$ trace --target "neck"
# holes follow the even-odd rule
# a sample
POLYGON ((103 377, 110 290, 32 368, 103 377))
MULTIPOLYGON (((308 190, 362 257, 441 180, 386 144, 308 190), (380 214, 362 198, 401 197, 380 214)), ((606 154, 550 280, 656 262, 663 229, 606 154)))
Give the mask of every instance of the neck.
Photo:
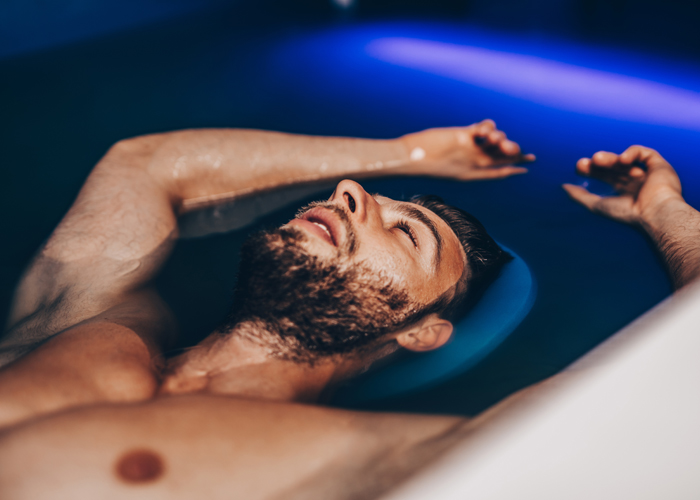
POLYGON ((170 361, 160 392, 164 394, 177 394, 197 392, 232 395, 257 399, 294 402, 315 402, 322 398, 340 381, 348 377, 353 370, 351 363, 328 359, 322 359, 312 364, 289 361, 275 356, 269 347, 253 339, 264 338, 265 331, 249 324, 242 324, 226 335, 214 333, 197 346, 170 361))

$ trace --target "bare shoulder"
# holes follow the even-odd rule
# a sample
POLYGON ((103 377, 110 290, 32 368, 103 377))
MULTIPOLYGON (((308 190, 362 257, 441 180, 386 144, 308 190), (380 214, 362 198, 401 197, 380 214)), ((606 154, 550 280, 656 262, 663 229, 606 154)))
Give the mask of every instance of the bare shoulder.
POLYGON ((16 426, 0 436, 0 496, 7 499, 74 497, 174 499, 202 497, 206 492, 206 498, 373 498, 445 450, 453 440, 449 437, 465 422, 459 418, 353 412, 308 405, 264 402, 227 397, 198 395, 163 398, 144 403, 125 405, 103 405, 73 410, 16 426))
POLYGON ((0 428, 18 423, 23 420, 73 407, 105 402, 125 402, 151 399, 157 388, 160 365, 160 349, 175 328, 165 307, 154 292, 143 290, 105 312, 62 331, 43 341, 20 344, 21 349, 0 350, 0 360, 8 363, 0 369, 0 428))

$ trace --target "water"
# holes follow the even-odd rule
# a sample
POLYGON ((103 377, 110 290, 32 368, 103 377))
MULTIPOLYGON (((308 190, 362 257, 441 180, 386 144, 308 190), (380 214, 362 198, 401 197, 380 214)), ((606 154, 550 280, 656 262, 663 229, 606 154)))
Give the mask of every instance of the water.
MULTIPOLYGON (((539 100, 475 81, 379 59, 366 50, 374 40, 393 38, 432 41, 554 61, 555 68, 573 66, 672 87, 687 97, 699 87, 699 72, 664 61, 558 41, 531 40, 454 24, 372 24, 298 29, 237 25, 222 16, 204 17, 138 30, 0 62, 2 109, 0 160, 4 177, 0 190, 4 211, 1 221, 0 302, 4 314, 19 273, 68 208, 91 168, 114 141, 140 134, 192 127, 250 127, 311 134, 392 137, 429 127, 467 124, 489 117, 538 159, 527 175, 500 181, 461 184, 431 179, 380 180, 365 184, 368 190, 403 199, 417 193, 436 193, 474 213, 502 242, 526 260, 538 279, 538 298, 531 313, 503 345, 468 373, 425 393, 373 405, 383 409, 474 414, 517 389, 555 373, 669 294, 671 289, 660 265, 642 233, 592 214, 568 200, 560 185, 565 182, 583 182, 573 174, 576 160, 602 149, 619 152, 637 142, 656 148, 679 170, 688 200, 698 206, 700 177, 694 172, 698 131, 665 115, 664 122, 639 121, 629 114, 613 115, 539 100)), ((184 329, 182 344, 194 342, 218 322, 228 305, 243 231, 182 242, 158 280, 160 290, 180 316, 184 329)), ((263 223, 274 224, 288 220, 293 209, 267 217, 263 223)))

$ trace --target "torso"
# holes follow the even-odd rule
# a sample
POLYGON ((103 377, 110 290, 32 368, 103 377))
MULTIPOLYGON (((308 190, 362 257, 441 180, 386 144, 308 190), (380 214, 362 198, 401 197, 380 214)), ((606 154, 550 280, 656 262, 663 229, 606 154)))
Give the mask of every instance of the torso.
POLYGON ((149 402, 126 405, 105 405, 72 410, 28 422, 10 429, 0 436, 0 497, 11 499, 67 498, 134 499, 223 498, 268 499, 272 498, 337 499, 374 498, 444 451, 464 429, 464 420, 450 417, 433 417, 352 412, 307 405, 263 402, 226 397, 193 395, 159 398, 149 402))

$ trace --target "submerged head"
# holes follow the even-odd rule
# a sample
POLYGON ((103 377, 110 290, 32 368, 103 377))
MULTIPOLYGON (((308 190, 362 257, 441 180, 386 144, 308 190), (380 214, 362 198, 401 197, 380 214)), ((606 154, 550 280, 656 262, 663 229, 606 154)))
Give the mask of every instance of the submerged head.
POLYGON ((329 201, 314 203, 301 210, 295 219, 280 228, 254 235, 243 245, 238 285, 231 314, 221 329, 225 332, 244 322, 257 327, 245 330, 267 332, 261 339, 279 356, 304 362, 337 355, 359 355, 377 359, 377 353, 389 353, 398 345, 416 351, 432 350, 444 344, 453 332, 452 321, 474 302, 510 257, 503 252, 474 217, 431 196, 405 202, 368 194, 357 182, 341 181, 329 201))

